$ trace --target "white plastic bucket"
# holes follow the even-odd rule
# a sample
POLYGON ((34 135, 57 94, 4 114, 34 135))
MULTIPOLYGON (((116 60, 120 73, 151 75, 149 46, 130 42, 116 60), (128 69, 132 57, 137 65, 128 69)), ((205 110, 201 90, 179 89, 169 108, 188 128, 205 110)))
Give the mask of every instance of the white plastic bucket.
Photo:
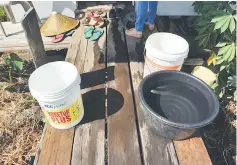
POLYGON ((31 75, 29 79, 29 87, 30 91, 33 96, 39 103, 44 113, 46 118, 53 127, 60 129, 66 129, 72 127, 76 125, 80 122, 84 115, 84 109, 81 95, 80 88, 81 79, 76 67, 72 64, 67 62, 61 61, 53 62, 44 65, 36 69, 31 75))
POLYGON ((177 35, 171 33, 167 33, 159 32, 151 35, 148 38, 145 45, 145 60, 144 73, 143 77, 144 77, 154 72, 164 70, 180 70, 185 59, 187 58, 189 50, 189 45, 187 41, 181 37, 177 35))

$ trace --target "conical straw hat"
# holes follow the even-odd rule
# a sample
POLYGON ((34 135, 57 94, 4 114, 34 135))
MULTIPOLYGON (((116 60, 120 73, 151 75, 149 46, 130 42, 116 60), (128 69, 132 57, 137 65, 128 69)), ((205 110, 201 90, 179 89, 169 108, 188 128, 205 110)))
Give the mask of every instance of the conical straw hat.
POLYGON ((42 26, 40 29, 42 35, 47 36, 52 36, 56 35, 61 34, 70 30, 76 27, 79 23, 80 22, 76 20, 68 17, 56 12, 53 12, 51 15, 42 26))

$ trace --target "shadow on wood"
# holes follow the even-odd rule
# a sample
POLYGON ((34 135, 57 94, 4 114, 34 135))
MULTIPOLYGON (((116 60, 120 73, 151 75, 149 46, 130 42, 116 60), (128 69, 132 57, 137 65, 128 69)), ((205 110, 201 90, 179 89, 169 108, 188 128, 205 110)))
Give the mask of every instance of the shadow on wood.
MULTIPOLYGON (((110 24, 112 24, 111 31, 109 35, 107 35, 108 37, 108 42, 107 46, 108 52, 107 51, 108 57, 107 62, 110 63, 123 63, 128 61, 128 57, 126 56, 127 52, 126 44, 124 41, 123 37, 124 33, 123 28, 120 23, 119 20, 115 20, 110 24)), ((139 39, 136 39, 131 37, 129 41, 127 41, 128 46, 132 46, 136 52, 137 53, 131 52, 128 53, 131 54, 130 62, 143 62, 144 60, 143 52, 144 50, 144 42, 139 39), (134 45, 128 44, 130 43, 134 44, 135 43, 130 41, 132 40, 136 40, 136 44, 134 45), (137 56, 137 55, 139 55, 138 59, 137 56)), ((100 60, 100 63, 104 62, 103 61, 102 57, 100 60)))
MULTIPOLYGON (((91 122, 96 120, 105 119, 105 88, 99 88, 101 89, 92 90, 82 95, 83 102, 85 113, 83 118, 79 125, 91 122)), ((108 116, 110 116, 114 114, 120 110, 124 103, 124 99, 121 93, 116 90, 112 89, 113 88, 108 88, 107 90, 111 97, 112 96, 113 96, 111 100, 110 98, 110 103, 111 105, 109 109, 108 110, 108 116)))
MULTIPOLYGON (((81 74, 81 80, 82 78, 81 85, 81 89, 83 89, 96 86, 99 85, 103 85, 105 82, 105 73, 106 69, 104 68, 105 69, 100 69, 98 70, 85 73, 81 74)), ((108 77, 107 81, 111 81, 114 80, 114 66, 111 66, 107 68, 107 69, 108 74, 112 75, 108 77)))

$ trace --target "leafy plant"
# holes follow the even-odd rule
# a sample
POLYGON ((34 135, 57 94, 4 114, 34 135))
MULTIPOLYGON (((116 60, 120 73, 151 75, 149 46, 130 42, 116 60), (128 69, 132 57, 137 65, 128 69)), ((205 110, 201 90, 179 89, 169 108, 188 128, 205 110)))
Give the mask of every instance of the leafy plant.
POLYGON ((224 94, 236 95, 236 88, 233 84, 234 79, 235 81, 236 69, 236 23, 237 17, 235 8, 236 2, 223 2, 217 1, 213 2, 208 1, 206 2, 204 1, 200 2, 193 2, 194 10, 200 15, 195 21, 195 27, 198 32, 196 39, 200 47, 211 54, 207 62, 209 65, 213 64, 217 70, 217 79, 215 83, 212 87, 221 98, 224 94), (232 79, 232 83, 228 83, 231 81, 232 79))
POLYGON ((6 57, 4 59, 5 64, 9 70, 9 80, 11 84, 12 82, 12 73, 13 69, 15 71, 22 71, 23 67, 23 61, 18 55, 14 53, 11 53, 6 57))
POLYGON ((0 21, 5 22, 3 21, 7 21, 7 16, 5 10, 4 12, 4 7, 0 7, 0 21))

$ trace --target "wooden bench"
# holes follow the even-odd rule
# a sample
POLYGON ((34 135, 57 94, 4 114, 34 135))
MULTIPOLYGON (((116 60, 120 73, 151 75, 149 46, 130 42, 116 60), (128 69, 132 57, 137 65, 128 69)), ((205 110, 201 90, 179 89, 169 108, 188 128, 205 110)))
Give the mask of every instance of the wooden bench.
POLYGON ((46 124, 35 160, 34 164, 43 165, 51 165, 55 164, 68 165, 105 165, 172 165, 212 165, 211 161, 201 137, 195 137, 187 140, 179 141, 172 141, 156 135, 150 130, 145 121, 139 105, 139 100, 137 90, 143 76, 143 67, 144 63, 143 50, 145 41, 150 32, 145 33, 145 36, 141 39, 136 39, 125 36, 124 30, 117 21, 108 23, 104 28, 105 34, 96 42, 84 39, 84 26, 81 24, 72 37, 72 41, 68 50, 66 61, 73 63, 78 69, 82 78, 82 84, 83 102, 85 110, 85 115, 82 121, 76 126, 72 128, 64 130, 55 129, 46 124))

